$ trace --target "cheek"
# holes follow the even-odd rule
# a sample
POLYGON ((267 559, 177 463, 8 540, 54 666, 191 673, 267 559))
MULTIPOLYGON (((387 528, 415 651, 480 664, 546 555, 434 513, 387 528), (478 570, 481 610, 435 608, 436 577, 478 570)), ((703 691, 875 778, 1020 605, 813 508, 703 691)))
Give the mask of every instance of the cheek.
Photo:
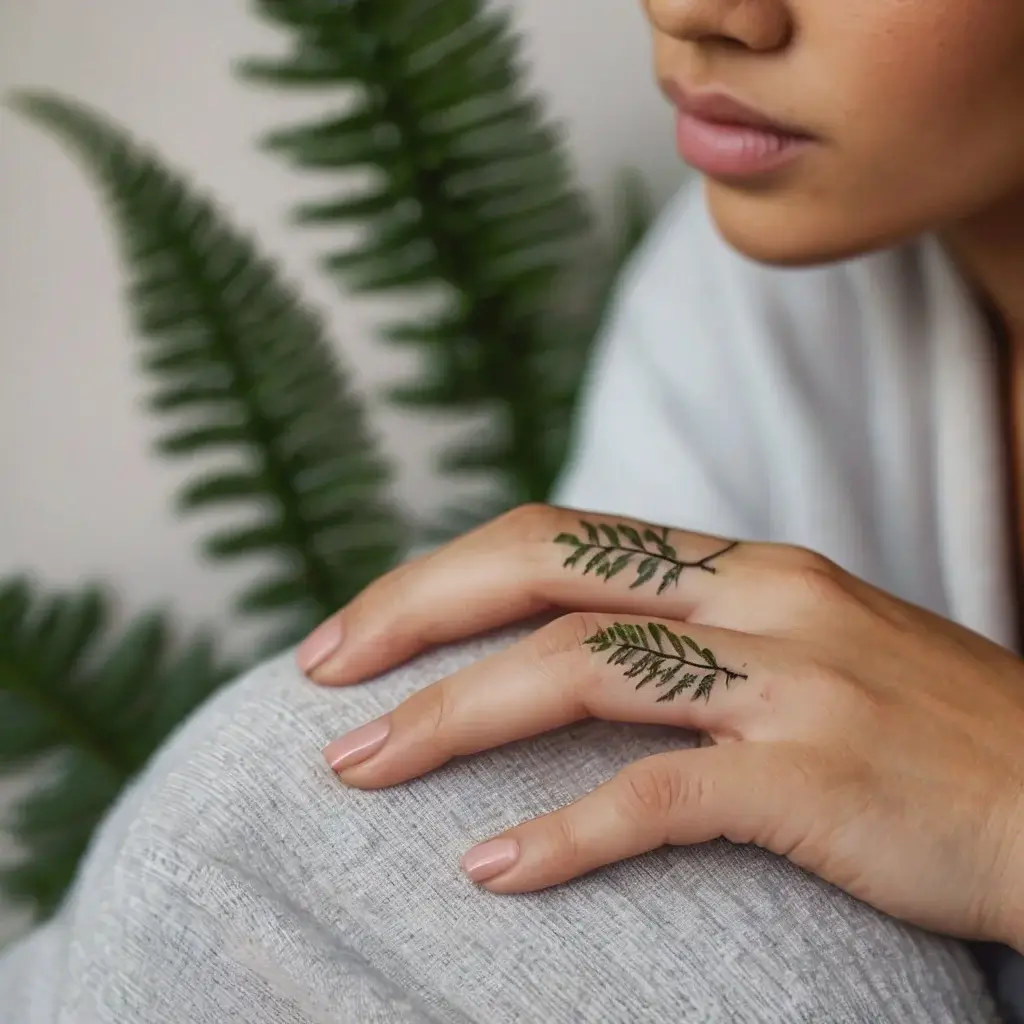
POLYGON ((864 173, 865 180, 877 185, 882 178, 905 184, 909 168, 918 174, 933 161, 942 161, 947 180, 962 165, 972 178, 1007 152, 1019 150, 1017 125, 1024 92, 1024 2, 1020 0, 861 0, 841 19, 819 29, 831 33, 836 45, 809 46, 809 52, 820 54, 820 74, 828 79, 834 100, 836 145, 843 156, 864 173))
POLYGON ((973 213, 1017 190, 1024 181, 1024 133, 1019 128, 1024 98, 1024 0, 862 0, 844 5, 801 0, 796 44, 787 64, 779 66, 776 95, 790 95, 792 116, 819 130, 829 143, 775 188, 746 191, 708 182, 713 213, 727 239, 747 255, 766 262, 790 264, 820 263, 888 246, 973 213))

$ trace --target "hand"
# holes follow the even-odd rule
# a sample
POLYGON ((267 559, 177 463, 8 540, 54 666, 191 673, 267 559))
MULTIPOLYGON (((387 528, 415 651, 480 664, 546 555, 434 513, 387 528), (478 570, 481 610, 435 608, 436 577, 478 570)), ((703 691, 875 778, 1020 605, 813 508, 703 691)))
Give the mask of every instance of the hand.
POLYGON ((537 890, 665 844, 693 844, 719 837, 772 850, 894 916, 946 933, 1024 946, 1024 666, 1013 654, 967 630, 886 594, 807 550, 771 544, 751 544, 541 506, 519 509, 385 576, 314 633, 300 650, 299 662, 320 684, 350 684, 378 673, 426 648, 535 615, 568 610, 523 641, 415 694, 391 713, 328 745, 324 753, 344 784, 368 789, 403 783, 449 761, 590 717, 678 726, 705 734, 713 745, 653 756, 634 764, 573 805, 523 824, 469 852, 462 863, 471 877, 496 893, 537 890))

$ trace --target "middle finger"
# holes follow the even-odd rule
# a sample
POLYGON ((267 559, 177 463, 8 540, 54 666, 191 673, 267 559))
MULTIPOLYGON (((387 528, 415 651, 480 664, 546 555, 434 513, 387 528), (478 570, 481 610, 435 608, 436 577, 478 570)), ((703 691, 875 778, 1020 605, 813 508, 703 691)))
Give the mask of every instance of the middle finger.
POLYGON ((589 717, 709 731, 716 738, 741 738, 751 713, 761 709, 768 663, 777 674, 783 644, 777 640, 680 622, 577 613, 556 620, 524 640, 410 696, 391 713, 327 745, 323 756, 345 783, 362 788, 377 788, 408 781, 453 759, 546 732, 589 717))

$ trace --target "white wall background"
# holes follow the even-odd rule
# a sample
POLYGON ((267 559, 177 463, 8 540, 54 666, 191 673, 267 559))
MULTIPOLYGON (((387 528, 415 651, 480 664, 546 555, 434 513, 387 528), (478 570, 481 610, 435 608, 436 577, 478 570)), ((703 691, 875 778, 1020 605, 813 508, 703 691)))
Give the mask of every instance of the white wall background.
MULTIPOLYGON (((50 586, 72 585, 84 578, 105 578, 117 586, 127 611, 166 602, 184 625, 221 623, 232 590, 259 567, 248 566, 233 573, 200 564, 193 552, 203 523, 173 519, 170 499, 189 467, 155 461, 147 449, 154 425, 138 408, 144 388, 134 369, 133 341, 120 300, 120 275, 106 221, 82 173, 51 140, 0 108, 0 574, 29 570, 50 586)), ((271 125, 291 122, 311 103, 240 85, 228 72, 231 59, 280 49, 282 35, 253 17, 242 0, 0 0, 0 93, 14 86, 49 87, 90 102, 138 132, 227 204, 239 222, 254 230, 328 316, 343 355, 367 393, 404 374, 408 359, 373 340, 384 305, 344 297, 313 265, 323 239, 285 226, 289 206, 318 187, 253 149, 256 136, 271 125)), ((646 28, 636 0, 512 0, 535 65, 536 83, 549 95, 553 112, 564 120, 583 183, 606 214, 615 173, 623 165, 639 166, 662 201, 682 176, 673 151, 670 121, 651 81, 646 28)), ((451 433, 450 426, 382 409, 374 422, 399 469, 398 496, 425 511, 449 497, 431 471, 431 456, 451 433)))

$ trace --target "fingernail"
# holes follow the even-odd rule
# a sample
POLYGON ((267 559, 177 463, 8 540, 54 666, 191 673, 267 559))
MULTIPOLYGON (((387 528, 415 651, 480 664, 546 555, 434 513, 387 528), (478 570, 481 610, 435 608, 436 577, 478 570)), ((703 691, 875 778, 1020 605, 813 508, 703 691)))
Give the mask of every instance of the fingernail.
POLYGON ((518 841, 508 838, 499 838, 479 845, 472 848, 464 854, 461 864, 463 870, 473 882, 484 882, 489 881, 509 868, 518 860, 520 851, 518 841))
POLYGON ((361 763, 377 752, 384 744, 390 732, 390 722, 388 716, 373 721, 352 731, 328 744, 323 749, 322 754, 333 771, 337 772, 361 763))
POLYGON ((335 617, 325 621, 312 632, 299 646, 296 653, 296 660, 301 671, 307 675, 324 663, 341 644, 342 636, 341 622, 335 617))

